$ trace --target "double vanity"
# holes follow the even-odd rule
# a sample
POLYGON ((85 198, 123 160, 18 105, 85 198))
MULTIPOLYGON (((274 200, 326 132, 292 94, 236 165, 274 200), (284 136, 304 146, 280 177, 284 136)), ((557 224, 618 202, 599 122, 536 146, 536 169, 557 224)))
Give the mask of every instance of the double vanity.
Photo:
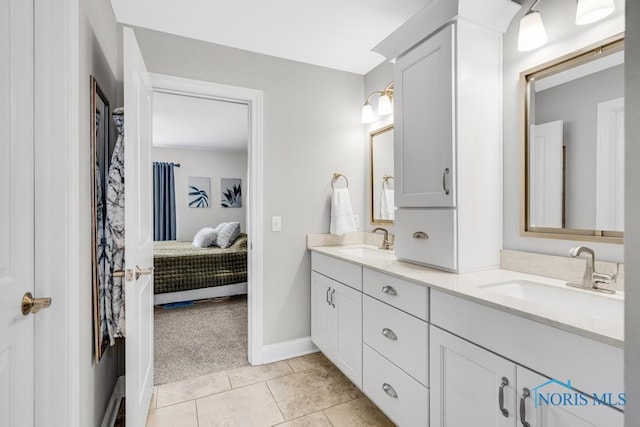
POLYGON ((369 245, 312 246, 312 340, 327 357, 391 419, 400 426, 575 426, 582 425, 614 427, 623 425, 623 299, 620 294, 610 295, 567 287, 565 281, 500 269, 461 274, 453 274, 399 261, 392 252, 369 245))

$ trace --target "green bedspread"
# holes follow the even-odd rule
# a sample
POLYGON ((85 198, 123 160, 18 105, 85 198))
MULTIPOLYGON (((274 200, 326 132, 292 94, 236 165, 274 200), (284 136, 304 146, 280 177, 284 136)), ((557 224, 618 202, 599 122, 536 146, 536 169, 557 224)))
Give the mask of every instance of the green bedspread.
POLYGON ((154 284, 155 294, 204 288, 246 282, 247 278, 247 234, 241 234, 229 248, 223 249, 218 247, 196 248, 192 246, 192 242, 178 241, 154 241, 154 284))

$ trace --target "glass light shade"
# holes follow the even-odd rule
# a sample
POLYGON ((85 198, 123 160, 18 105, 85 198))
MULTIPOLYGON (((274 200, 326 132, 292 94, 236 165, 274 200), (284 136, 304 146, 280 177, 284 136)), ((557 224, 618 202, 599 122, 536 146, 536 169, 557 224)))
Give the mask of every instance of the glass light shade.
POLYGON ((615 9, 614 0, 578 0, 577 4, 576 17, 575 23, 578 25, 586 25, 602 19, 611 14, 615 9))
POLYGON ((373 111, 371 105, 367 103, 367 104, 363 105, 362 110, 362 114, 361 119, 362 123, 370 123, 374 121, 374 116, 373 111))
POLYGON ((384 94, 379 97, 378 104, 378 115, 388 115, 392 113, 393 109, 392 104, 390 98, 387 94, 384 94))
POLYGON ((531 11, 521 18, 520 23, 519 30, 518 45, 517 49, 521 52, 529 51, 537 48, 543 45, 549 40, 544 26, 540 12, 536 11, 531 11))

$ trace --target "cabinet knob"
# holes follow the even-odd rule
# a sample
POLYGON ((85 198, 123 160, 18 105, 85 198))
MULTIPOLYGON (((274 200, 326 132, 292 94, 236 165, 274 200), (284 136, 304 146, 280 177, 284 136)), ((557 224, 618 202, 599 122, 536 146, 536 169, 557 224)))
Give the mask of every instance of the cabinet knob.
POLYGON ((382 333, 383 336, 393 341, 397 341, 397 336, 394 331, 388 328, 384 328, 381 333, 382 333))
POLYGON ((382 387, 383 390, 386 394, 395 399, 399 398, 398 397, 397 393, 393 387, 387 383, 384 383, 382 387))
POLYGON ((418 231, 413 233, 412 237, 418 239, 423 239, 425 240, 429 238, 427 234, 426 233, 421 231, 418 231))
POLYGON ((389 285, 385 285, 385 287, 384 285, 381 291, 383 291, 382 292, 392 296, 396 296, 397 295, 397 291, 393 287, 389 285))

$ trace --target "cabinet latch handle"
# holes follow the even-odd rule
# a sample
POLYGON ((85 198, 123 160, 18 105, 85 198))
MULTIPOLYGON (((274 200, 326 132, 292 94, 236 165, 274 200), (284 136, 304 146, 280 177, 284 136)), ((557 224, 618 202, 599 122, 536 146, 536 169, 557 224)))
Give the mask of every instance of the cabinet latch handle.
POLYGON ((394 331, 388 328, 384 328, 381 333, 382 333, 383 336, 393 341, 397 341, 397 336, 394 331))
POLYGON ((334 309, 335 307, 335 305, 334 298, 336 290, 334 288, 331 293, 331 305, 334 309))
POLYGON ((442 185, 446 195, 448 195, 450 194, 450 190, 446 187, 446 174, 447 176, 450 172, 449 168, 445 168, 445 169, 442 176, 442 185))
POLYGON ((526 420, 526 408, 525 401, 530 395, 530 390, 527 388, 523 388, 523 392, 521 396, 520 403, 520 420, 523 427, 530 427, 530 425, 526 420))
POLYGON ((393 387, 387 383, 384 383, 382 387, 383 390, 386 394, 395 399, 399 398, 398 397, 397 393, 393 387))
POLYGON ((396 296, 397 295, 397 291, 393 287, 389 285, 385 285, 382 289, 382 292, 392 296, 396 296))
POLYGON ((425 240, 429 238, 429 237, 426 233, 421 231, 418 231, 413 233, 412 237, 418 239, 423 239, 425 240))
POLYGON ((503 416, 508 418, 509 416, 509 412, 504 406, 504 389, 509 383, 508 379, 506 377, 502 377, 502 381, 500 386, 499 389, 499 393, 498 397, 499 401, 499 408, 503 416))
POLYGON ((331 287, 328 287, 326 294, 326 300, 328 305, 331 305, 331 303, 329 299, 329 295, 331 291, 331 287))

